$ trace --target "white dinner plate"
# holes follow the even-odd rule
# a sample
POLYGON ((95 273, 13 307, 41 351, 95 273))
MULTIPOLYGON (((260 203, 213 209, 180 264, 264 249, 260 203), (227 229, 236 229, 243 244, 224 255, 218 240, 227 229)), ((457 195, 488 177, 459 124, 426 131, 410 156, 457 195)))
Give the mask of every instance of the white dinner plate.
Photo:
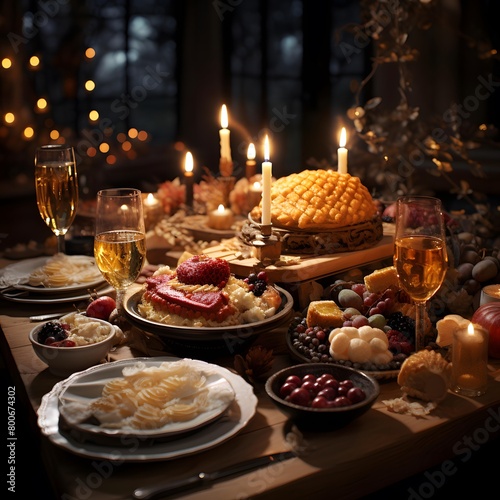
MULTIPOLYGON (((76 302, 90 299, 90 294, 88 290, 78 290, 70 294, 34 294, 26 290, 21 290, 10 288, 9 289, 1 290, 0 295, 7 300, 20 303, 41 304, 47 304, 52 305, 56 303, 76 302)), ((114 291, 113 287, 104 282, 100 287, 89 287, 90 290, 95 291, 100 296, 108 294, 114 291)))
POLYGON ((123 462, 156 461, 167 460, 190 455, 218 446, 235 435, 246 426, 255 413, 257 402, 252 386, 241 377, 220 366, 197 360, 188 360, 195 368, 211 370, 227 380, 234 390, 235 397, 223 416, 211 423, 191 433, 184 434, 167 441, 153 441, 136 436, 129 436, 118 444, 113 445, 79 442, 61 431, 59 427, 59 396, 75 379, 86 373, 94 373, 98 378, 102 373, 107 377, 113 371, 119 377, 124 367, 131 366, 141 360, 148 366, 158 366, 165 361, 176 361, 180 358, 168 357, 157 358, 133 358, 96 366, 82 372, 77 373, 56 384, 51 391, 43 396, 38 412, 38 424, 43 434, 54 444, 79 456, 123 462))
MULTIPOLYGON (((131 437, 136 437, 155 440, 168 438, 196 430, 212 422, 221 416, 227 409, 234 399, 235 395, 232 387, 228 380, 220 374, 218 370, 214 370, 213 365, 207 365, 203 370, 203 375, 207 378, 204 387, 208 392, 208 400, 211 404, 210 408, 191 419, 186 421, 171 422, 157 429, 134 429, 130 427, 118 428, 107 428, 100 425, 91 418, 84 421, 78 421, 84 418, 92 402, 101 397, 106 383, 121 376, 123 368, 118 369, 112 364, 107 364, 101 369, 81 372, 68 383, 59 395, 60 407, 60 425, 64 424, 73 434, 79 433, 82 439, 98 443, 107 443, 131 437)), ((193 365, 189 362, 189 368, 193 371, 193 365)))
POLYGON ((96 266, 96 278, 92 281, 78 282, 62 287, 54 287, 32 286, 27 283, 31 273, 45 265, 52 257, 47 256, 28 259, 8 265, 4 268, 0 274, 0 285, 5 282, 6 286, 10 283, 17 289, 39 294, 69 294, 84 289, 91 289, 100 285, 105 281, 98 269, 92 256, 67 256, 70 258, 78 259, 88 263, 89 265, 96 266))

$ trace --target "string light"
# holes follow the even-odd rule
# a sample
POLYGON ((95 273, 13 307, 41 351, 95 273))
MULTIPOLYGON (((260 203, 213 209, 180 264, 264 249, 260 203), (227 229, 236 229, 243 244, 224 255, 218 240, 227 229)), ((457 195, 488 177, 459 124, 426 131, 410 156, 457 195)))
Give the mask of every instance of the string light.
POLYGON ((43 111, 41 110, 46 110, 48 105, 47 100, 44 98, 39 98, 37 101, 37 106, 38 110, 43 111))
POLYGON ((90 92, 94 90, 95 88, 95 82, 91 80, 87 80, 85 83, 85 89, 90 92))
POLYGON ((30 139, 34 137, 34 129, 31 127, 29 126, 24 129, 23 134, 26 139, 30 139))
POLYGON ((103 153, 105 153, 109 152, 110 149, 109 144, 108 144, 104 142, 99 145, 99 150, 103 153))
POLYGON ((59 132, 55 129, 51 131, 49 135, 52 140, 57 140, 60 136, 59 132))
POLYGON ((11 59, 7 58, 3 58, 5 59, 2 59, 2 63, 1 63, 3 68, 6 69, 7 69, 11 68, 12 64, 12 63, 11 59))
POLYGON ((38 68, 38 67, 40 64, 40 60, 38 56, 32 56, 29 61, 30 66, 33 68, 38 68))
POLYGON ((128 136, 133 139, 138 137, 138 132, 136 128, 130 128, 128 132, 128 136))
POLYGON ((12 124, 15 120, 15 116, 13 113, 9 112, 4 115, 4 121, 8 124, 12 124))
POLYGON ((99 118, 99 114, 96 110, 92 110, 91 112, 90 110, 88 117, 89 115, 89 120, 94 122, 98 120, 99 118))
POLYGON ((85 56, 89 59, 92 59, 95 55, 95 51, 92 47, 88 47, 85 52, 85 56))

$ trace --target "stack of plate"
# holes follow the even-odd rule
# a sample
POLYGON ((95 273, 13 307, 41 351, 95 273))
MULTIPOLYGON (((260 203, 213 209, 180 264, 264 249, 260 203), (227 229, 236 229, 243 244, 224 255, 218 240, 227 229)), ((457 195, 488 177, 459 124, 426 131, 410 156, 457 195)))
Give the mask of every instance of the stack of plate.
POLYGON ((38 413, 38 424, 43 434, 53 443, 72 453, 89 458, 99 458, 124 462, 136 462, 166 460, 194 454, 215 447, 231 438, 246 426, 256 412, 257 400, 252 387, 244 379, 223 367, 198 360, 185 360, 193 369, 211 373, 209 383, 214 384, 227 384, 234 394, 234 399, 216 410, 202 414, 195 418, 181 423, 169 423, 158 429, 130 431, 107 429, 89 421, 85 423, 69 423, 64 417, 64 406, 70 403, 88 405, 102 394, 102 389, 108 381, 121 377, 124 369, 130 369, 140 361, 148 368, 159 367, 162 363, 178 361, 177 357, 158 357, 156 358, 139 358, 122 360, 95 366, 75 374, 56 384, 50 392, 43 396, 38 413))
MULTIPOLYGON (((0 297, 13 302, 30 303, 51 304, 55 302, 71 302, 88 299, 94 291, 99 295, 111 292, 114 289, 106 282, 102 276, 98 276, 94 281, 77 282, 79 281, 74 279, 71 285, 55 287, 31 286, 28 282, 30 275, 36 270, 42 267, 48 262, 51 257, 44 256, 31 259, 27 259, 7 266, 3 268, 0 274, 0 286, 4 286, 0 290, 0 297)), ((85 256, 75 256, 75 258, 88 260, 89 265, 95 265, 95 261, 93 257, 85 256)))

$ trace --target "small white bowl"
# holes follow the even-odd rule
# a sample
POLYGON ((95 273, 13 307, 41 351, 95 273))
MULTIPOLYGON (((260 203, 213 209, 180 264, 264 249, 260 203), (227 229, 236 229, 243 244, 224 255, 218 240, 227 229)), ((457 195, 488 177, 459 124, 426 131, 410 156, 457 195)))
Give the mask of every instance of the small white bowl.
MULTIPOLYGON (((33 328, 29 334, 29 338, 35 353, 41 361, 48 365, 49 371, 53 374, 60 377, 66 377, 72 374, 86 369, 99 363, 107 354, 115 343, 115 338, 120 328, 106 321, 89 317, 87 320, 109 326, 110 333, 107 337, 99 342, 81 346, 69 347, 55 347, 38 342, 38 333, 47 322, 40 324, 33 328)), ((58 321, 64 322, 65 316, 58 321)))

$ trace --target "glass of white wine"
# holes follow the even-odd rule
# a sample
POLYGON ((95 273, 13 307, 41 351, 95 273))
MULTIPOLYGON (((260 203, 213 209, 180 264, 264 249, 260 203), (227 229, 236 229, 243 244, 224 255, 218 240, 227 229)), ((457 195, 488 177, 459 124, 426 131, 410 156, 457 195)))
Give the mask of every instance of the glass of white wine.
POLYGON ((422 350, 426 345, 426 303, 437 291, 443 282, 447 268, 446 235, 442 204, 440 200, 436 198, 423 196, 406 196, 398 199, 396 209, 395 247, 394 262, 401 287, 410 296, 416 307, 415 340, 415 351, 422 350))
POLYGON ((144 264, 146 256, 145 229, 141 191, 133 188, 115 188, 98 191, 97 198, 94 246, 94 254, 97 265, 105 279, 116 291, 116 306, 119 314, 123 313, 123 300, 126 290, 138 277, 144 264))
POLYGON ((65 253, 65 236, 75 217, 78 203, 79 193, 76 165, 74 151, 71 146, 59 145, 44 145, 37 148, 35 155, 35 184, 38 209, 42 218, 57 237, 58 253, 65 253))

